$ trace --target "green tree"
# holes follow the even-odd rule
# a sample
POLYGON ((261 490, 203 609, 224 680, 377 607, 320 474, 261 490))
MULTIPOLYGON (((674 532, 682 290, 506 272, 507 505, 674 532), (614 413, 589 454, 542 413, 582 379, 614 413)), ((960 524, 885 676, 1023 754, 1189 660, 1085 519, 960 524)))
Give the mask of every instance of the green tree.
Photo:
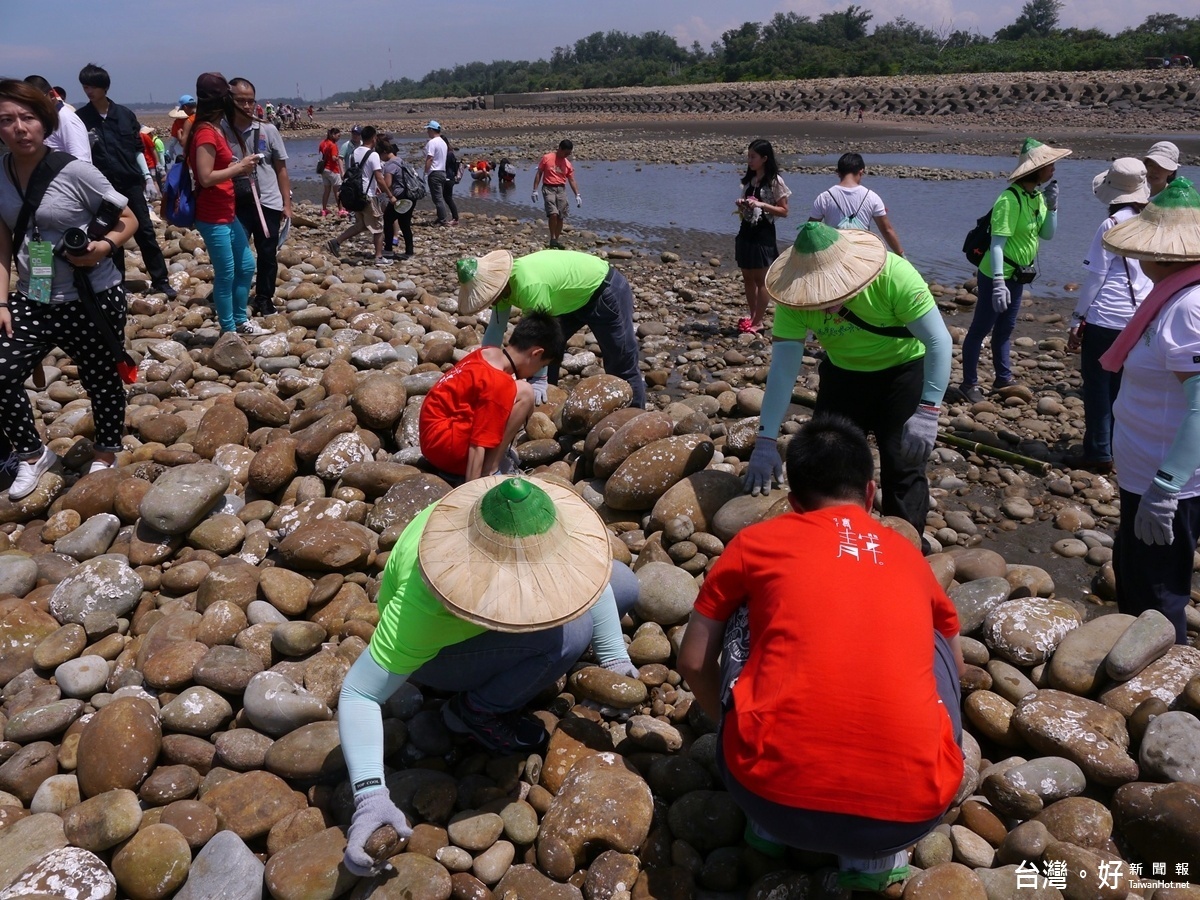
POLYGON ((1064 0, 1027 0, 1020 15, 1015 22, 997 32, 995 40, 1018 40, 1029 37, 1047 37, 1057 29, 1064 0))

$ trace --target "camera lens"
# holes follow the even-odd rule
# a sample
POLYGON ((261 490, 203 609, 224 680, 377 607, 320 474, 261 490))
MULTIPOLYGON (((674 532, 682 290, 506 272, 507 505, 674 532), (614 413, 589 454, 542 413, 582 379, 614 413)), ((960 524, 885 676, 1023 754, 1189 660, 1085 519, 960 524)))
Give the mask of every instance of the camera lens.
POLYGON ((83 229, 76 227, 67 228, 63 235, 63 248, 65 252, 78 255, 85 253, 90 242, 86 233, 83 229))

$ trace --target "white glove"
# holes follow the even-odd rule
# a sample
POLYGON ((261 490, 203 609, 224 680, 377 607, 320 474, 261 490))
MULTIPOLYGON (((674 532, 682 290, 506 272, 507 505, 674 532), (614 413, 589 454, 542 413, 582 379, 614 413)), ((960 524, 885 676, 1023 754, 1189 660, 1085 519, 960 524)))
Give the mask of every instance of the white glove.
POLYGON ((617 674, 634 679, 639 679, 639 671, 638 667, 634 666, 629 658, 625 657, 608 661, 602 664, 602 667, 617 674))
POLYGON ((1174 540, 1173 523, 1178 507, 1178 497, 1164 490, 1152 482, 1140 501, 1134 521, 1134 532, 1136 537, 1145 544, 1163 546, 1170 546, 1174 540))
POLYGON ((375 861, 365 850, 365 844, 375 830, 390 823, 401 839, 409 837, 413 831, 404 814, 392 801, 387 788, 382 787, 359 795, 355 799, 355 808, 348 833, 343 862, 347 870, 358 876, 374 875, 388 867, 386 862, 375 861))
POLYGON ((993 278, 993 282, 991 300, 994 310, 998 313, 1002 313, 1007 310, 1011 302, 1011 293, 1005 281, 1001 278, 993 278))
POLYGON ((533 204, 537 204, 540 200, 540 196, 538 191, 534 190, 531 195, 533 204))
POLYGON ((548 393, 548 378, 544 375, 533 375, 527 379, 534 392, 535 406, 544 404, 546 402, 548 393))
POLYGON ((577 193, 575 197, 576 201, 577 208, 582 208, 582 200, 581 195, 577 193))
POLYGON ((1042 193, 1044 199, 1047 205, 1048 210, 1053 211, 1057 210, 1058 199, 1059 195, 1059 186, 1056 179, 1049 182, 1044 189, 1042 193))

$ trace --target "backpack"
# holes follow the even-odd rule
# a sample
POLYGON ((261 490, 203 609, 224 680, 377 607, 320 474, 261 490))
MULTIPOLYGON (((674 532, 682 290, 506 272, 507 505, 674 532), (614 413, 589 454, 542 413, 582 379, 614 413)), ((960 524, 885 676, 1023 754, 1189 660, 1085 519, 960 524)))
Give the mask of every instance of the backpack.
POLYGON ((853 213, 847 214, 838 201, 837 196, 830 189, 827 193, 842 216, 836 227, 839 230, 855 229, 860 230, 870 230, 869 222, 865 224, 858 219, 858 215, 872 193, 868 190, 864 195, 858 206, 853 213))
POLYGON ((196 219, 196 199, 190 171, 185 161, 181 159, 172 165, 166 177, 162 191, 162 213, 164 218, 172 224, 183 227, 192 227, 196 219))
MULTIPOLYGON (((968 262, 974 267, 978 268, 982 263, 991 246, 991 227, 990 222, 993 209, 989 209, 984 215, 978 218, 974 227, 967 233, 962 246, 962 251, 968 262)), ((1020 203, 1020 194, 1011 186, 1006 189, 1012 191, 1020 203)))
POLYGON ((369 202, 367 191, 363 186, 362 172, 366 162, 375 151, 368 149, 359 160, 355 161, 354 154, 350 155, 350 161, 337 197, 342 207, 351 212, 363 211, 369 202))
POLYGON ((400 199, 406 199, 415 203, 424 198, 427 194, 425 183, 412 165, 403 161, 398 161, 400 165, 399 180, 399 185, 393 185, 393 193, 400 199))

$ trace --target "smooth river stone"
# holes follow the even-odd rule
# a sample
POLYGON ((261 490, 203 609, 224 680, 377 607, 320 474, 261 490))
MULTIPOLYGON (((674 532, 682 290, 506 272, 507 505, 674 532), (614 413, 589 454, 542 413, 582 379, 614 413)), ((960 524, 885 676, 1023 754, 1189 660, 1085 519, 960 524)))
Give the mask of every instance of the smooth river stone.
POLYGON ((1046 673, 1051 687, 1084 696, 1090 694, 1104 682, 1104 667, 1106 657, 1118 639, 1135 620, 1133 616, 1117 613, 1097 617, 1070 632, 1063 638, 1047 666, 1046 673))
POLYGON ((904 885, 904 900, 990 900, 981 881, 971 869, 959 863, 950 862, 927 869, 917 874, 904 885))
POLYGON ((663 562, 651 562, 640 567, 636 572, 639 587, 635 610, 638 618, 665 626, 673 625, 685 621, 690 615, 699 590, 692 576, 672 564, 663 562))
POLYGON ((303 570, 330 571, 345 569, 354 569, 364 566, 371 554, 374 537, 367 527, 353 522, 318 520, 300 526, 281 542, 278 549, 284 563, 303 570))
POLYGON ((254 771, 230 777, 206 792, 200 799, 213 810, 217 817, 220 828, 232 830, 244 840, 266 835, 274 824, 291 813, 307 806, 304 796, 296 792, 281 778, 268 772, 254 771))
POLYGON ((201 462, 171 468, 156 480, 139 505, 140 517, 156 531, 169 535, 181 535, 191 530, 217 503, 229 487, 230 479, 226 471, 211 463, 201 462))
POLYGON ((285 735, 271 745, 265 754, 264 763, 267 770, 284 778, 298 780, 307 780, 335 774, 346 767, 343 759, 337 721, 309 723, 285 735))
POLYGON ((10 718, 3 732, 5 740, 22 744, 51 739, 61 734, 79 717, 83 710, 83 701, 76 699, 65 699, 25 709, 10 718))
POLYGON ((1002 602, 1006 601, 1011 590, 1011 586, 1005 578, 994 576, 982 578, 956 586, 949 591, 949 596, 956 608, 960 624, 960 633, 965 635, 976 632, 983 624, 988 613, 1002 602))
POLYGON ((1200 673, 1200 649, 1190 646, 1174 645, 1159 659, 1152 663, 1128 681, 1102 691, 1098 700, 1125 716, 1130 716, 1139 704, 1152 697, 1162 700, 1169 707, 1176 706, 1190 680, 1200 673))
POLYGON ((49 612, 61 623, 83 624, 86 617, 93 613, 110 613, 117 617, 125 616, 137 605, 144 587, 143 579, 124 561, 109 556, 91 560, 81 565, 56 585, 49 599, 49 612))
POLYGON ((137 795, 131 790, 117 789, 91 797, 63 813, 64 832, 70 844, 95 852, 104 851, 127 839, 136 832, 141 821, 143 814, 137 795))
POLYGON ((330 720, 333 714, 326 704, 286 677, 275 672, 266 671, 256 675, 250 680, 243 697, 244 710, 247 718, 254 727, 273 737, 279 737, 311 722, 330 720))
POLYGON ((1101 802, 1085 797, 1073 797, 1061 800, 1049 805, 1036 816, 1035 820, 1042 823, 1055 839, 1086 847, 1103 848, 1111 837, 1114 823, 1112 814, 1101 802))
POLYGON ((59 814, 81 802, 77 777, 73 774, 52 775, 41 783, 29 804, 29 810, 33 813, 52 813, 59 814))
POLYGON ((140 830, 113 855, 111 867, 118 883, 131 900, 158 900, 171 894, 185 882, 191 862, 191 850, 182 834, 172 826, 163 824, 152 824, 140 830))
POLYGON ((0 829, 0 888, 7 887, 24 872, 52 853, 68 846, 62 819, 56 814, 44 813, 28 816, 0 829))
POLYGON ((647 686, 639 680, 627 677, 598 666, 588 666, 572 674, 569 680, 571 690, 579 697, 616 708, 628 708, 638 706, 646 701, 648 694, 647 686))
POLYGON ((612 375, 602 374, 580 380, 563 405, 561 417, 563 430, 566 434, 586 435, 589 430, 612 412, 630 405, 633 398, 632 387, 625 380, 612 375))
POLYGON ((704 469, 713 457, 716 448, 708 435, 676 435, 655 441, 631 454, 605 483, 604 492, 605 503, 613 510, 642 510, 652 508, 668 489, 689 475, 704 469))
POLYGON ((347 842, 344 834, 339 828, 329 828, 304 839, 274 854, 268 861, 264 874, 264 880, 273 900, 317 900, 321 898, 334 898, 348 891, 357 881, 357 877, 348 872, 341 863, 347 842))
POLYGON ((77 774, 82 795, 90 797, 120 788, 135 790, 154 766, 162 745, 162 736, 157 712, 148 702, 135 698, 119 698, 100 709, 84 726, 79 740, 77 774))
POLYGON ((1064 636, 1081 624, 1080 614, 1070 605, 1058 600, 1039 598, 1024 598, 1000 603, 986 614, 983 629, 984 640, 992 651, 1001 655, 1014 664, 1028 666, 1043 662, 1052 655, 1064 636))
POLYGON ((497 813, 480 812, 473 809, 456 814, 447 825, 447 832, 450 839, 454 844, 474 854, 478 854, 489 848, 498 840, 504 829, 503 819, 497 813))
POLYGON ((1078 765, 1062 757, 1047 756, 1035 759, 992 774, 984 779, 981 790, 1000 814, 1013 818, 1028 819, 1040 812, 1046 804, 1082 793, 1086 787, 1086 778, 1078 765))
POLYGON ((69 534, 57 540, 54 545, 55 552, 71 557, 83 562, 105 553, 111 545, 121 526, 120 519, 110 513, 103 513, 91 517, 83 522, 80 526, 69 534))
POLYGON ((615 432, 596 452, 593 459, 592 467, 595 477, 605 479, 611 476, 632 453, 653 442, 672 436, 674 423, 665 413, 650 411, 634 417, 619 427, 615 432))
POLYGON ((1187 783, 1160 785, 1139 782, 1122 786, 1113 794, 1114 817, 1118 828, 1138 858, 1164 862, 1171 872, 1177 864, 1195 865, 1200 858, 1200 786, 1187 783))
POLYGON ((225 830, 212 837, 193 860, 186 882, 175 896, 175 900, 261 900, 263 893, 263 875, 264 865, 235 833, 225 830))
POLYGON ((39 573, 37 564, 32 558, 14 553, 10 553, 0 556, 0 596, 8 594, 19 597, 23 597, 31 591, 37 584, 39 573))
POLYGON ((1176 782, 1185 782, 1200 785, 1200 721, 1191 713, 1180 711, 1169 711, 1154 718, 1147 728, 1139 748, 1139 759, 1144 777, 1176 782))
POLYGON ((161 710, 160 716, 163 726, 172 731, 206 737, 227 723, 233 717, 233 710, 228 700, 207 687, 192 687, 184 690, 161 710))
POLYGON ((1176 640, 1176 632, 1173 624, 1161 611, 1150 609, 1140 614, 1136 620, 1116 641, 1105 660, 1105 671, 1114 681, 1125 682, 1132 678, 1152 663, 1163 656, 1176 640))
POLYGON ((117 882, 103 861, 90 851, 74 847, 65 847, 52 851, 29 867, 0 893, 0 900, 15 900, 22 897, 63 897, 72 900, 114 900, 117 894, 117 882))
POLYGON ((1014 727, 1029 744, 1043 754, 1062 756, 1076 763, 1088 777, 1106 785, 1119 785, 1138 778, 1138 764, 1128 755, 1129 739, 1124 716, 1102 704, 1060 691, 1045 689, 1019 703, 1013 718, 1014 727))

